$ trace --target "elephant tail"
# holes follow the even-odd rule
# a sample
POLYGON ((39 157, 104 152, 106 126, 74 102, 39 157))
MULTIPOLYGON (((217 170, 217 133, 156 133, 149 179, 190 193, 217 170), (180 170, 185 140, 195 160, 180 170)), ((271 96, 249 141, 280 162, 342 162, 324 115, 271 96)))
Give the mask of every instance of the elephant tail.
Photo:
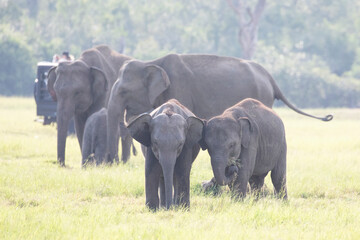
POLYGON ((333 115, 330 114, 324 117, 318 117, 304 112, 296 107, 291 103, 288 100, 281 91, 280 89, 272 77, 270 75, 271 82, 273 86, 275 94, 275 98, 282 101, 283 102, 291 109, 300 114, 313 118, 321 120, 327 122, 327 121, 331 121, 333 119, 333 115))

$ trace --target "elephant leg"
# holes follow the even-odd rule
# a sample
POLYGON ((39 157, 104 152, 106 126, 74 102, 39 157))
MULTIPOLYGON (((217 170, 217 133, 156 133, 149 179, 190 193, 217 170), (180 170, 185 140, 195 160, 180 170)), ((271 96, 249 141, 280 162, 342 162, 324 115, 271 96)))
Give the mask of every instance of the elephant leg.
POLYGON ((234 193, 236 197, 245 198, 248 186, 249 181, 253 171, 255 163, 256 152, 256 148, 252 148, 246 149, 247 148, 242 148, 240 156, 241 162, 241 167, 238 172, 237 178, 236 179, 230 188, 234 193))
POLYGON ((165 189, 165 184, 164 177, 160 177, 159 183, 160 201, 160 207, 164 207, 165 209, 166 205, 165 189))
POLYGON ((82 143, 84 131, 85 125, 87 119, 88 118, 83 115, 78 115, 76 113, 74 119, 75 123, 75 127, 76 133, 80 147, 81 150, 82 148, 82 143))
POLYGON ((84 169, 88 166, 92 164, 94 161, 94 156, 95 155, 91 154, 86 158, 83 158, 82 161, 82 168, 84 168, 84 169))
POLYGON ((282 151, 281 157, 275 167, 271 172, 271 176, 272 182, 274 186, 275 194, 276 196, 285 200, 287 199, 287 195, 286 178, 286 148, 285 151, 282 151))
POLYGON ((179 194, 178 183, 177 179, 175 175, 175 169, 174 172, 174 180, 173 178, 174 193, 173 204, 176 205, 178 205, 178 196, 179 194))
POLYGON ((133 154, 135 156, 137 156, 137 150, 134 144, 133 138, 132 141, 131 140, 133 154))
POLYGON ((159 162, 155 157, 152 152, 151 149, 147 149, 147 154, 145 162, 145 188, 146 200, 146 204, 150 209, 155 210, 160 207, 159 206, 159 201, 158 190, 160 178, 162 171, 162 170, 161 166, 159 162))
POLYGON ((99 165, 103 163, 105 159, 106 151, 106 145, 102 144, 97 144, 97 146, 95 146, 95 152, 94 156, 96 163, 96 165, 99 165))
POLYGON ((113 164, 113 162, 114 160, 116 164, 119 164, 119 160, 118 149, 120 138, 119 134, 118 136, 117 136, 115 141, 117 142, 115 144, 117 147, 116 146, 117 150, 116 152, 113 160, 109 161, 109 159, 105 159, 104 163, 105 162, 108 164, 113 164))
POLYGON ((126 134, 126 136, 122 138, 121 139, 122 150, 121 159, 123 163, 125 163, 129 160, 131 151, 132 143, 132 138, 130 134, 126 134))
POLYGON ((178 205, 184 206, 185 208, 189 208, 190 206, 190 170, 184 173, 180 174, 176 174, 177 188, 175 200, 175 204, 178 205))
POLYGON ((267 174, 268 173, 259 176, 256 176, 254 175, 250 177, 249 181, 252 193, 257 197, 259 197, 261 190, 264 184, 264 180, 267 174))
POLYGON ((82 148, 82 167, 86 167, 86 166, 91 160, 92 150, 91 145, 92 145, 90 141, 92 139, 85 139, 86 143, 85 141, 82 148))
POLYGON ((178 158, 176 163, 175 168, 174 174, 176 179, 177 187, 175 202, 178 205, 185 206, 183 207, 189 208, 190 206, 190 176, 191 166, 193 161, 192 156, 193 158, 192 151, 186 147, 185 146, 182 152, 178 158))
POLYGON ((235 197, 244 198, 246 197, 247 190, 249 179, 249 174, 247 170, 241 169, 240 169, 238 173, 238 175, 233 184, 229 185, 230 190, 232 191, 235 197))

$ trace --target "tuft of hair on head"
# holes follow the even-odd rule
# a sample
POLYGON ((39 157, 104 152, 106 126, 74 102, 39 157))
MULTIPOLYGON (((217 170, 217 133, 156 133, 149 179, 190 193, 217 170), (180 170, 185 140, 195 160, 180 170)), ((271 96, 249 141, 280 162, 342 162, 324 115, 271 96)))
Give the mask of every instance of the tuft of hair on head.
POLYGON ((164 113, 169 117, 171 117, 174 113, 171 109, 167 109, 164 113))

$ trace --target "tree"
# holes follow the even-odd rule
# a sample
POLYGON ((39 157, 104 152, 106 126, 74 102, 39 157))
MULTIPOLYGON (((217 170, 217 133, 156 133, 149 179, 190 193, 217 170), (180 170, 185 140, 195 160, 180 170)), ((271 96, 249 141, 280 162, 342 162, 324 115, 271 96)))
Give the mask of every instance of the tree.
POLYGON ((231 0, 226 0, 229 6, 231 7, 238 17, 238 23, 239 27, 238 36, 238 40, 242 48, 243 52, 242 57, 246 59, 252 59, 256 49, 256 45, 258 36, 258 32, 260 19, 264 11, 266 4, 266 0, 258 0, 258 1, 254 9, 252 9, 246 4, 244 0, 236 0, 235 3, 231 0))
POLYGON ((360 20, 358 16, 360 5, 354 0, 306 0, 302 1, 292 0, 287 1, 245 0, 167 0, 154 0, 150 1, 138 0, 127 1, 123 0, 81 0, 77 1, 65 0, 18 0, 0 1, 0 52, 7 60, 0 68, 0 94, 30 94, 37 61, 50 60, 54 54, 67 50, 77 58, 83 50, 98 44, 106 44, 115 49, 135 58, 146 60, 157 58, 169 53, 203 53, 247 58, 256 60, 271 73, 289 98, 305 107, 318 106, 360 106, 360 46, 360 20), (305 93, 298 89, 306 89, 305 93))
MULTIPOLYGON (((0 95, 28 95, 32 92, 35 75, 34 70, 36 62, 33 61, 31 57, 31 52, 24 43, 20 40, 20 36, 15 36, 10 34, 2 37, 0 35, 0 95)), ((0 29, 3 31, 5 29, 0 29)))

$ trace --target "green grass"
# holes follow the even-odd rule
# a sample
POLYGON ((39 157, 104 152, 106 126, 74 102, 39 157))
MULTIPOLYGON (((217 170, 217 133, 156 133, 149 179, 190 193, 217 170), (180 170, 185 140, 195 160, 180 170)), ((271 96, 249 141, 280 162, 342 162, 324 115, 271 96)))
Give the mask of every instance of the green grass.
MULTIPOLYGON (((288 145, 288 169, 287 173, 289 201, 284 202, 275 198, 270 194, 257 201, 252 197, 248 197, 242 202, 232 200, 228 191, 224 190, 222 195, 214 196, 201 192, 200 183, 213 176, 207 152, 201 152, 193 166, 191 176, 191 210, 176 209, 154 213, 145 208, 144 183, 144 161, 142 156, 132 157, 127 165, 81 169, 81 156, 76 137, 68 138, 66 153, 66 168, 60 168, 56 163, 56 126, 43 126, 35 120, 35 102, 29 98, 8 98, 0 97, 0 239, 250 239, 360 239, 360 109, 315 109, 306 111, 323 116, 331 111, 335 116, 333 121, 327 123, 301 116, 285 108, 276 110, 283 119, 286 129, 288 145)), ((265 182, 271 191, 272 185, 268 176, 265 182)))

